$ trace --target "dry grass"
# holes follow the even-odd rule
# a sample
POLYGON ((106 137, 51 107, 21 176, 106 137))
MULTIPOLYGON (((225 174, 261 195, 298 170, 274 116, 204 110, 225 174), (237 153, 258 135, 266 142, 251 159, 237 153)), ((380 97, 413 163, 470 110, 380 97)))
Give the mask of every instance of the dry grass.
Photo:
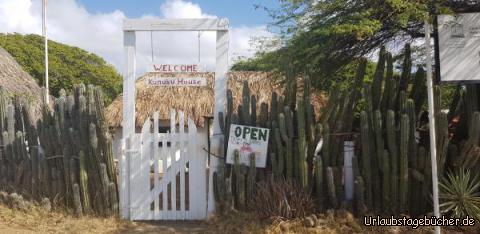
POLYGON ((121 221, 115 218, 104 218, 90 217, 74 218, 61 212, 56 211, 48 212, 36 206, 32 206, 25 212, 11 209, 0 203, 0 233, 71 233, 114 233, 125 224, 121 221))
POLYGON ((258 183, 256 188, 256 193, 254 197, 253 202, 250 208, 260 217, 276 217, 291 218, 304 217, 312 213, 314 209, 314 204, 309 192, 305 190, 300 186, 293 182, 280 180, 276 181, 272 181, 268 180, 268 181, 258 183))
MULTIPOLYGON (((131 222, 114 218, 90 217, 75 218, 58 211, 47 212, 34 205, 26 212, 11 209, 0 203, 0 233, 91 233, 95 234, 100 233, 194 233, 263 233, 267 234, 280 233, 362 233, 432 233, 433 227, 422 227, 418 229, 413 229, 409 227, 366 227, 361 224, 362 220, 358 220, 346 211, 335 216, 322 214, 316 216, 322 221, 320 226, 309 228, 304 226, 302 219, 286 220, 282 218, 259 219, 251 213, 237 212, 232 212, 228 215, 220 217, 215 217, 206 223, 202 222, 131 222)), ((476 228, 454 229, 443 229, 444 233, 478 233, 478 225, 476 228)))

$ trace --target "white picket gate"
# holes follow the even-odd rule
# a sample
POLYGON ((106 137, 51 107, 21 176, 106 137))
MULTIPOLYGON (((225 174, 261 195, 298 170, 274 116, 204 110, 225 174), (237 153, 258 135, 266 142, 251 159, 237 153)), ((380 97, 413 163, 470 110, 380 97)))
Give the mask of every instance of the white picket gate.
POLYGON ((170 131, 166 133, 159 133, 158 111, 153 115, 153 130, 151 120, 147 120, 143 125, 140 137, 131 137, 126 139, 126 150, 124 163, 121 168, 123 177, 122 184, 122 205, 131 220, 199 220, 207 218, 207 157, 205 153, 197 149, 197 129, 194 122, 188 117, 187 129, 185 129, 185 117, 183 112, 178 113, 179 124, 176 128, 176 111, 172 110, 170 114, 170 131))

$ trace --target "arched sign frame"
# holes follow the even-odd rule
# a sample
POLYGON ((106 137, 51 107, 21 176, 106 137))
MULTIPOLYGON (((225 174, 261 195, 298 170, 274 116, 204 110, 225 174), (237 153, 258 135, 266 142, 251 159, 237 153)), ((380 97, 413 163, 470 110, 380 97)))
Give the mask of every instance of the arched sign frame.
MULTIPOLYGON (((220 19, 212 18, 204 18, 200 19, 127 19, 123 21, 124 47, 124 53, 125 57, 124 66, 123 95, 122 145, 125 150, 127 137, 132 137, 135 133, 135 91, 135 83, 138 78, 136 75, 136 32, 147 31, 212 31, 216 32, 216 61, 215 72, 214 95, 215 100, 214 105, 214 117, 217 113, 225 111, 227 84, 228 59, 229 41, 229 21, 225 18, 220 19)), ((126 157, 126 152, 123 150, 120 160, 120 213, 123 218, 130 218, 129 196, 130 186, 128 182, 129 175, 122 169, 127 162, 126 157)), ((213 130, 212 139, 212 152, 220 153, 223 139, 223 135, 220 128, 218 118, 214 118, 213 130)), ((214 208, 214 201, 213 197, 208 197, 209 202, 208 213, 212 212, 214 208)), ((217 160, 210 161, 210 168, 216 168, 217 160)), ((210 169, 210 179, 212 174, 212 169, 210 169)))

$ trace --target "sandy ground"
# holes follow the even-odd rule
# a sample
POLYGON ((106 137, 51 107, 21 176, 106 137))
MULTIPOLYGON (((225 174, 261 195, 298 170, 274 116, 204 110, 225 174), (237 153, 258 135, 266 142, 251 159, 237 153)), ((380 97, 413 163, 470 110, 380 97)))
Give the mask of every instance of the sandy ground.
MULTIPOLYGON (((102 233, 131 233, 135 234, 140 233, 223 233, 221 234, 239 233, 359 233, 433 233, 433 228, 421 228, 414 230, 408 227, 397 227, 367 228, 359 223, 353 216, 339 217, 323 217, 324 221, 322 225, 314 228, 306 228, 303 224, 302 220, 284 220, 280 219, 264 220, 259 220, 251 214, 247 213, 238 212, 224 216, 220 220, 218 217, 206 222, 182 222, 178 221, 148 222, 131 222, 114 218, 109 218, 85 216, 80 218, 76 218, 61 212, 54 211, 48 212, 36 206, 32 206, 26 211, 13 210, 0 203, 0 234, 58 233, 69 233, 78 234, 91 233, 95 234, 102 233)), ((474 229, 452 230, 447 230, 441 233, 478 233, 478 227, 474 229)))

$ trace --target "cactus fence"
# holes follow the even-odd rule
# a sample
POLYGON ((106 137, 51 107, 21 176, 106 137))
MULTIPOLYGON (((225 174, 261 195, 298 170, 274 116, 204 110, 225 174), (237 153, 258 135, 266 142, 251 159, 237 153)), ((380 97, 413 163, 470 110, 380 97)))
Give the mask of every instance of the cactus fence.
MULTIPOLYGON (((219 212, 233 209, 254 210, 249 204, 255 194, 255 184, 263 180, 286 180, 293 181, 309 191, 316 200, 317 210, 344 208, 350 209, 360 216, 366 213, 423 215, 431 211, 431 169, 429 152, 428 121, 423 120, 428 114, 424 109, 426 97, 425 72, 420 65, 413 74, 410 46, 406 45, 404 52, 401 73, 394 70, 394 57, 382 47, 372 81, 365 81, 366 59, 360 59, 353 84, 348 91, 335 87, 330 91, 328 105, 321 110, 320 118, 316 120, 309 98, 309 77, 303 79, 303 96, 296 93, 297 89, 296 79, 287 77, 286 92, 280 96, 274 92, 271 104, 262 103, 258 114, 256 96, 249 92, 248 86, 244 85, 242 104, 237 110, 233 110, 231 90, 227 92, 227 113, 218 113, 223 131, 227 139, 230 124, 256 125, 270 128, 272 136, 268 151, 269 163, 265 170, 236 164, 233 168, 222 163, 214 177, 215 192, 219 212), (355 141, 355 155, 352 159, 354 186, 354 200, 345 199, 344 156, 342 151, 345 139, 355 141), (316 152, 315 148, 320 139, 324 142, 320 152, 316 152)), ((479 169, 480 147, 480 95, 480 85, 457 86, 448 112, 441 109, 442 97, 440 86, 435 87, 435 116, 437 124, 438 172, 442 177, 447 171, 462 167, 479 169)))
POLYGON ((118 209, 115 165, 113 161, 112 144, 104 116, 102 91, 98 88, 92 86, 76 85, 74 95, 68 95, 62 90, 59 98, 55 99, 53 113, 48 107, 44 107, 42 118, 35 123, 25 101, 14 98, 9 98, 4 90, 0 88, 0 138, 3 148, 1 152, 0 169, 1 178, 0 185, 3 190, 21 192, 24 196, 39 200, 46 196, 57 203, 73 209, 76 214, 93 213, 104 215, 116 214, 118 209))

